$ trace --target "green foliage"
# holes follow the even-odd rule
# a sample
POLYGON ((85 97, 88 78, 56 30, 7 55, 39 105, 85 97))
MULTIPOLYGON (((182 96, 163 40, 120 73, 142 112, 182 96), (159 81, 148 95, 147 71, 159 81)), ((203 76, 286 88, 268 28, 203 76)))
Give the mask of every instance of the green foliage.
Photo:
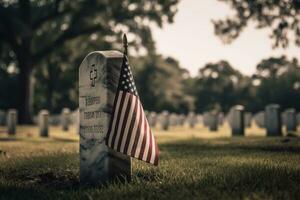
POLYGON ((231 17, 224 19, 214 21, 215 30, 215 34, 219 36, 224 43, 229 43, 236 39, 249 23, 251 21, 255 22, 257 28, 270 28, 270 37, 274 42, 273 47, 287 47, 291 38, 294 38, 294 43, 300 47, 300 1, 298 0, 244 0, 240 1, 234 0, 218 0, 226 3, 230 5, 231 9, 235 11, 235 15, 231 17))
POLYGON ((232 67, 228 62, 224 61, 220 61, 216 63, 209 63, 199 70, 199 73, 195 82, 194 88, 195 88, 196 103, 196 107, 198 112, 202 112, 206 110, 210 110, 215 109, 220 111, 227 112, 230 108, 232 106, 236 104, 244 104, 248 94, 249 94, 249 78, 244 76, 239 72, 232 67))
POLYGON ((187 113, 188 111, 193 109, 193 97, 186 93, 184 89, 184 77, 189 73, 180 67, 178 62, 172 58, 164 58, 160 56, 152 56, 148 57, 140 58, 141 60, 142 69, 136 75, 137 87, 140 92, 140 96, 145 108, 145 109, 159 112, 163 110, 168 110, 174 112, 178 112, 187 113))
MULTIPOLYGON (((10 0, 6 1, 0 1, 0 59, 9 59, 5 65, 14 64, 19 69, 18 78, 18 87, 17 91, 19 95, 18 102, 14 107, 18 107, 20 123, 30 122, 30 109, 31 95, 30 79, 34 70, 40 67, 45 68, 48 64, 44 60, 50 60, 49 66, 53 64, 52 59, 60 59, 60 61, 69 60, 71 65, 77 62, 78 58, 82 58, 82 54, 86 54, 90 51, 83 51, 89 49, 99 49, 108 48, 121 49, 120 40, 122 32, 127 32, 131 37, 136 39, 130 41, 137 50, 143 49, 153 53, 155 49, 154 44, 149 26, 150 23, 154 23, 161 27, 164 23, 171 23, 176 12, 177 0, 149 1, 145 0, 141 1, 131 0, 126 1, 112 0, 99 0, 79 1, 57 0, 27 0, 17 1, 10 0)), ((60 80, 50 80, 55 82, 60 80)))
POLYGON ((282 57, 274 58, 272 57, 268 59, 262 60, 257 66, 257 71, 252 79, 257 82, 256 92, 255 96, 261 98, 257 98, 255 102, 257 107, 262 107, 269 103, 277 103, 281 105, 283 109, 290 107, 294 107, 298 110, 300 109, 300 105, 299 101, 300 97, 300 66, 296 59, 290 60, 283 56, 282 57))

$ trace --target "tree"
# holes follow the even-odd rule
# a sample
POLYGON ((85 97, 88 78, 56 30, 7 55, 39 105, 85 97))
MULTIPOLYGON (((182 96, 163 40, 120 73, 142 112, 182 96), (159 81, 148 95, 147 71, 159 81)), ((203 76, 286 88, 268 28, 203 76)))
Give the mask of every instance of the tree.
POLYGON ((256 86, 256 92, 255 96, 260 97, 255 99, 254 103, 255 103, 257 108, 262 109, 266 105, 270 103, 276 103, 282 106, 284 108, 293 107, 300 111, 300 105, 299 101, 300 97, 300 66, 296 59, 289 60, 284 56, 280 57, 273 57, 266 59, 262 60, 257 66, 257 70, 252 79, 256 86))
POLYGON ((273 47, 288 47, 290 38, 294 38, 294 43, 300 47, 300 0, 218 0, 226 3, 230 5, 235 12, 234 16, 225 19, 217 20, 213 21, 215 28, 215 34, 221 38, 225 43, 229 43, 236 39, 243 30, 248 25, 251 20, 257 23, 257 28, 267 28, 271 29, 270 37, 274 42, 273 47))
POLYGON ((181 68, 178 62, 174 59, 169 57, 165 58, 161 56, 157 55, 152 55, 150 56, 144 57, 132 62, 132 66, 143 66, 138 69, 134 68, 136 73, 136 80, 139 93, 141 99, 146 110, 155 111, 159 112, 163 110, 168 110, 172 112, 182 113, 186 113, 194 109, 193 106, 194 101, 193 97, 186 93, 184 85, 184 80, 188 73, 185 69, 181 68))
MULTIPOLYGON (((86 36, 90 36, 94 34, 102 39, 110 42, 116 44, 120 41, 120 35, 125 31, 136 37, 135 42, 136 47, 144 47, 148 49, 154 49, 154 45, 149 26, 149 22, 154 22, 160 26, 165 22, 172 22, 176 9, 177 0, 169 0, 139 1, 135 0, 121 1, 117 0, 103 1, 99 0, 79 1, 55 0, 17 0, 19 1, 0 0, 0 52, 6 51, 4 57, 11 57, 10 64, 16 65, 18 69, 18 101, 19 119, 21 123, 26 123, 31 121, 30 110, 30 80, 33 69, 43 65, 43 61, 51 54, 55 55, 56 50, 67 45, 67 42, 86 36)), ((89 40, 87 43, 94 42, 89 40)))
POLYGON ((240 72, 236 70, 226 61, 222 60, 216 63, 209 63, 199 70, 199 74, 196 78, 195 84, 196 108, 197 112, 203 112, 207 110, 211 110, 215 109, 220 111, 227 112, 233 105, 237 104, 241 104, 246 105, 249 92, 249 88, 250 78, 243 76, 240 72))

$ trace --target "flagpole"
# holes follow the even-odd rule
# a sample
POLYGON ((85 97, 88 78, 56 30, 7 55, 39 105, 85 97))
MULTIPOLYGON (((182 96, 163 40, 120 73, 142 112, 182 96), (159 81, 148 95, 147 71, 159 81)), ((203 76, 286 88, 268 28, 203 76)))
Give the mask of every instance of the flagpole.
POLYGON ((123 36, 123 43, 124 51, 124 55, 127 56, 127 52, 128 46, 127 37, 125 33, 123 36))

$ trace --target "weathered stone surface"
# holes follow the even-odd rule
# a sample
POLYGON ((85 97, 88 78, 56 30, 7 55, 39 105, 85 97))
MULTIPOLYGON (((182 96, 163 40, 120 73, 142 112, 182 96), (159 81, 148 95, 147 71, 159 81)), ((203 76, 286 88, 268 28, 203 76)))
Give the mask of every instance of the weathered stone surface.
POLYGON ((288 133, 293 132, 295 132, 297 129, 296 111, 296 110, 292 108, 285 110, 285 123, 286 129, 288 133))
POLYGON ((10 135, 14 135, 16 134, 17 118, 18 117, 17 114, 18 114, 16 109, 9 109, 7 113, 7 124, 8 134, 10 135))
POLYGON ((117 51, 100 51, 90 53, 83 61, 79 69, 79 98, 80 120, 80 182, 92 184, 104 183, 111 180, 115 180, 116 178, 130 180, 131 178, 131 158, 110 149, 105 145, 105 141, 113 108, 114 100, 117 90, 123 54, 117 51))
POLYGON ((269 104, 271 105, 267 105, 265 109, 265 121, 267 136, 281 136, 282 134, 281 116, 280 113, 280 106, 276 104, 269 104))
POLYGON ((241 136, 245 134, 244 119, 244 106, 240 105, 236 105, 231 109, 232 121, 232 125, 231 127, 232 131, 232 135, 235 136, 241 136))
POLYGON ((39 114, 39 128, 40 136, 43 137, 48 137, 49 131, 49 114, 48 110, 41 110, 39 114))

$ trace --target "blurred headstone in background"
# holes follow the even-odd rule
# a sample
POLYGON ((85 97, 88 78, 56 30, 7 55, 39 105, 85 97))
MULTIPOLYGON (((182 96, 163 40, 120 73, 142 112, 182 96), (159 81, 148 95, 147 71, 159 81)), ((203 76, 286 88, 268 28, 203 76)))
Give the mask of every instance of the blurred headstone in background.
POLYGON ((288 133, 293 132, 295 132, 297 129, 296 111, 296 110, 292 108, 289 109, 285 110, 285 123, 286 129, 288 133))
POLYGON ((198 124, 202 124, 203 126, 203 115, 199 114, 197 114, 197 122, 198 124))
POLYGON ((179 126, 184 126, 185 122, 185 118, 186 118, 184 114, 180 114, 178 118, 179 122, 178 121, 179 126))
POLYGON ((255 123, 258 127, 263 128, 265 127, 265 112, 263 111, 261 111, 259 112, 254 115, 254 119, 255 123))
POLYGON ((223 112, 220 112, 218 116, 218 121, 220 126, 222 126, 224 122, 224 119, 225 117, 223 112))
POLYGON ((160 118, 162 129, 164 130, 168 130, 170 125, 170 115, 168 111, 164 111, 160 114, 160 118))
POLYGON ((1 110, 0 111, 0 126, 4 126, 6 123, 6 115, 5 111, 1 110))
POLYGON ((265 124, 266 128, 267 136, 281 136, 282 134, 281 116, 280 111, 280 106, 277 104, 270 104, 266 106, 265 111, 265 124))
POLYGON ((39 130, 41 138, 42 137, 48 137, 49 131, 49 114, 48 110, 41 110, 38 116, 39 120, 38 119, 39 126, 39 130))
POLYGON ((244 116, 245 127, 250 128, 252 123, 252 113, 250 112, 246 112, 245 111, 244 116))
POLYGON ((208 121, 209 126, 209 130, 212 131, 217 131, 218 129, 218 112, 216 111, 211 111, 209 114, 208 120, 209 122, 208 121))
POLYGON ((7 130, 9 135, 14 135, 16 134, 17 118, 18 118, 17 114, 18 114, 16 109, 9 109, 7 113, 7 130))
POLYGON ((171 113, 170 116, 170 126, 177 126, 177 114, 175 113, 171 113))
POLYGON ((194 128, 197 122, 197 120, 196 116, 194 112, 190 112, 188 115, 187 120, 190 128, 194 128))
POLYGON ((62 109, 61 118, 61 124, 63 131, 67 131, 69 130, 70 116, 70 109, 68 108, 64 108, 62 109))
POLYGON ((149 124, 151 127, 155 127, 158 119, 157 120, 158 116, 156 112, 150 112, 149 119, 148 117, 149 124))
POLYGON ((245 131, 244 130, 244 106, 240 105, 236 105, 231 109, 232 125, 231 127, 232 131, 232 136, 240 136, 244 135, 245 131))
POLYGON ((204 112, 203 115, 203 124, 205 127, 209 127, 209 123, 210 113, 208 112, 204 112))
POLYGON ((108 148, 105 142, 106 136, 113 110, 115 96, 117 91, 123 58, 123 54, 117 51, 97 51, 87 55, 80 66, 79 71, 79 98, 80 120, 80 182, 93 184, 104 183, 116 179, 124 180, 125 179, 129 181, 131 178, 131 158, 108 148))

